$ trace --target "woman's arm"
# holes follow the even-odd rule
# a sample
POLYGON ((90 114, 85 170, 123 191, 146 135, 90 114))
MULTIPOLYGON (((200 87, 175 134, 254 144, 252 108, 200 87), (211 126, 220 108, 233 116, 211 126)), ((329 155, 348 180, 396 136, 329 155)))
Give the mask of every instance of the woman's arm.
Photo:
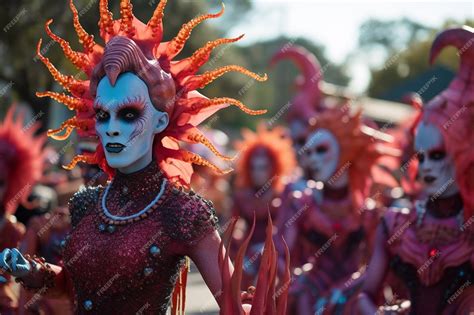
POLYGON ((359 311, 365 315, 372 315, 377 312, 377 308, 375 304, 376 298, 381 287, 387 272, 389 259, 387 249, 386 251, 387 236, 384 230, 382 223, 377 227, 374 248, 371 260, 367 269, 365 281, 362 288, 362 291, 359 296, 359 311))
MULTIPOLYGON (((217 231, 215 231, 206 236, 195 245, 190 250, 187 254, 193 261, 195 263, 207 285, 214 296, 218 304, 221 306, 222 281, 221 277, 221 273, 218 261, 219 250, 221 239, 217 231)), ((232 264, 229 260, 228 267, 229 265, 229 275, 232 275, 234 269, 232 264)), ((224 258, 225 250, 219 254, 224 258)))
MULTIPOLYGON (((6 273, 16 278, 16 281, 21 283, 25 287, 48 297, 59 297, 69 293, 68 278, 63 268, 58 266, 47 263, 41 258, 34 256, 32 257, 28 255, 23 256, 16 248, 11 249, 7 248, 0 253, 0 267, 2 270, 2 274, 6 273)), ((0 276, 0 282, 4 282, 7 280, 4 277, 0 276)))

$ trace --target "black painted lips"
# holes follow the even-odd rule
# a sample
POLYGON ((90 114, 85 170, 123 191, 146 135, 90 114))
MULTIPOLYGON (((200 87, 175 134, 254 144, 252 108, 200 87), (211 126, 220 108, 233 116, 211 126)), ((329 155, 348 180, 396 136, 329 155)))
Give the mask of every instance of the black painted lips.
POLYGON ((118 143, 109 143, 105 146, 107 151, 107 152, 112 153, 120 153, 126 146, 122 144, 118 143))

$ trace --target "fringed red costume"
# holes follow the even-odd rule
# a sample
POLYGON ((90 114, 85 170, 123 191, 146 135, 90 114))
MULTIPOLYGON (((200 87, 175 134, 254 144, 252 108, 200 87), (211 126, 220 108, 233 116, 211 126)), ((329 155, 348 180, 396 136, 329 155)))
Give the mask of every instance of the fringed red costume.
POLYGON ((235 272, 231 275, 225 271, 228 270, 228 255, 231 244, 232 233, 234 231, 236 220, 232 221, 227 230, 221 243, 220 251, 226 248, 226 255, 221 258, 219 262, 222 270, 223 296, 222 306, 220 312, 221 315, 242 315, 247 314, 254 315, 267 314, 282 315, 286 314, 288 292, 292 280, 289 269, 290 263, 290 257, 288 248, 284 242, 284 265, 280 268, 285 270, 277 282, 278 260, 278 253, 272 238, 273 234, 273 224, 269 212, 268 217, 267 225, 265 229, 265 242, 262 252, 261 262, 258 273, 258 278, 256 283, 256 287, 250 287, 247 292, 241 293, 242 279, 244 267, 244 257, 255 229, 255 218, 249 232, 246 238, 239 248, 235 261, 235 272), (252 305, 247 304, 252 301, 252 305))

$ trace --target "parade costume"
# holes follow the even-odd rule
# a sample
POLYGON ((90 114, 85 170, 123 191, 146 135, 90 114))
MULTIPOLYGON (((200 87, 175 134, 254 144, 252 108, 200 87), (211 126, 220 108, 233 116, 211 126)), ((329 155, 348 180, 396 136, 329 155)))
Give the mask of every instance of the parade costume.
POLYGON ((284 261, 281 269, 285 271, 278 278, 278 256, 281 254, 277 252, 273 239, 273 224, 270 213, 268 211, 267 224, 265 231, 265 243, 262 250, 261 259, 256 286, 249 287, 248 291, 242 293, 240 290, 242 283, 243 270, 245 269, 244 256, 247 251, 249 244, 255 230, 255 218, 246 239, 242 242, 235 259, 235 271, 231 277, 227 271, 228 257, 230 250, 232 234, 237 220, 233 220, 226 231, 220 246, 220 253, 226 248, 226 254, 219 261, 223 286, 223 300, 220 315, 243 315, 248 314, 253 315, 268 314, 283 315, 287 314, 287 302, 289 287, 292 281, 290 271, 290 256, 288 248, 285 243, 283 251, 284 261), (251 305, 247 304, 251 301, 251 305))
POLYGON ((313 311, 324 310, 329 313, 334 306, 350 309, 352 304, 349 300, 358 289, 362 280, 361 272, 370 252, 374 236, 373 231, 381 214, 379 209, 372 207, 370 199, 370 191, 373 175, 372 171, 378 159, 388 153, 378 138, 378 131, 369 128, 362 123, 360 113, 352 114, 339 108, 325 110, 317 116, 316 124, 307 131, 307 145, 301 149, 303 154, 316 155, 318 160, 310 159, 308 165, 317 166, 316 170, 309 168, 307 170, 313 180, 307 180, 305 189, 294 191, 288 205, 291 216, 286 218, 279 226, 282 230, 283 235, 287 235, 290 249, 298 248, 301 267, 294 271, 299 275, 290 292, 297 298, 307 295, 305 302, 312 305, 313 311), (334 159, 338 162, 336 167, 327 172, 320 167, 332 168, 327 159, 334 159), (333 157, 335 144, 339 146, 338 156, 333 157))
POLYGON ((437 36, 431 48, 430 60, 432 63, 444 47, 451 45, 459 49, 460 65, 458 73, 446 90, 419 109, 420 113, 414 127, 419 180, 423 182, 422 193, 412 209, 393 209, 387 212, 379 226, 378 237, 381 241, 376 246, 365 285, 359 303, 364 314, 369 314, 380 301, 377 290, 381 285, 383 275, 390 269, 404 282, 410 294, 410 314, 469 314, 474 311, 474 235, 472 227, 474 211, 474 153, 472 145, 474 141, 474 84, 474 50, 471 44, 474 39, 474 29, 467 27, 443 31, 437 36))
MULTIPOLYGON (((66 41, 53 34, 49 28, 51 20, 46 24, 46 30, 52 39, 60 44, 69 60, 89 77, 85 82, 60 73, 41 52, 41 40, 38 45, 37 53, 54 77, 72 96, 51 92, 38 93, 39 97, 48 96, 65 104, 77 114, 49 133, 55 139, 66 139, 76 127, 84 135, 98 135, 100 139, 96 152, 75 157, 67 169, 79 162, 96 163, 113 179, 106 187, 87 187, 79 191, 70 201, 72 231, 64 247, 64 268, 52 265, 37 257, 20 257, 19 280, 26 288, 47 290, 48 294, 75 293, 75 314, 129 314, 138 312, 144 314, 164 314, 171 302, 173 314, 183 311, 186 273, 183 268, 186 255, 206 239, 206 245, 216 241, 217 222, 212 203, 195 194, 184 190, 189 184, 192 173, 192 164, 206 166, 224 174, 219 168, 194 153, 181 149, 179 143, 201 143, 222 159, 231 160, 218 152, 215 148, 197 128, 200 123, 221 109, 233 104, 250 115, 263 114, 266 110, 251 110, 238 101, 227 97, 208 99, 196 91, 227 72, 238 71, 259 81, 267 79, 238 66, 227 66, 199 74, 195 74, 208 60, 213 49, 222 44, 234 42, 242 37, 210 41, 188 58, 177 61, 173 59, 182 49, 194 27, 205 20, 221 16, 223 12, 199 16, 184 25, 175 38, 168 42, 162 42, 162 19, 166 1, 162 0, 146 25, 133 16, 131 1, 122 0, 120 4, 121 18, 114 21, 106 0, 99 2, 100 14, 100 35, 106 44, 105 48, 95 42, 93 36, 86 33, 79 22, 79 14, 71 0, 70 5, 73 15, 74 25, 85 52, 74 52, 66 41), (136 157, 143 150, 150 153, 150 163, 134 171, 121 172, 118 168, 129 169, 123 163, 134 157, 133 165, 141 164, 144 159, 136 157), (128 137, 125 145, 111 141, 121 137, 128 137), (128 150, 127 145, 144 146, 128 150)), ((203 248, 191 254, 200 259, 202 269, 222 258, 216 247, 215 252, 203 248)), ((20 255, 13 249, 2 253, 3 259, 7 261, 20 255)), ((275 296, 256 296, 255 302, 263 303, 275 296)), ((220 274, 214 270, 206 270, 209 279, 220 274)), ((213 281, 215 294, 221 289, 213 281)), ((222 281, 231 280, 229 274, 222 281)))
POLYGON ((273 60, 288 58, 296 62, 303 75, 303 80, 298 81, 301 90, 293 99, 291 103, 294 108, 288 118, 290 128, 299 162, 304 174, 301 179, 288 185, 283 200, 281 214, 277 224, 278 230, 288 243, 296 278, 290 289, 293 311, 302 314, 342 312, 339 308, 345 308, 350 310, 354 294, 358 289, 362 280, 361 270, 369 254, 373 236, 372 232, 380 216, 380 210, 365 203, 370 196, 374 168, 378 160, 390 151, 383 143, 386 135, 364 124, 360 112, 353 114, 349 105, 345 103, 333 108, 323 102, 320 88, 321 70, 314 56, 300 47, 292 47, 278 51, 273 60))
MULTIPOLYGON (((247 129, 242 130, 243 140, 236 142, 235 148, 240 153, 236 168, 236 180, 232 215, 241 218, 245 223, 244 231, 240 232, 238 236, 234 233, 235 246, 240 246, 242 241, 246 238, 255 216, 255 231, 249 245, 249 251, 245 258, 244 283, 244 289, 252 284, 258 272, 260 253, 266 239, 265 228, 269 211, 274 221, 277 217, 286 178, 291 175, 295 168, 296 164, 291 142, 285 134, 285 130, 279 126, 271 130, 267 130, 265 125, 259 124, 255 133, 247 129)), ((232 253, 233 258, 236 253, 232 253)))
MULTIPOLYGON (((34 135, 39 126, 36 124, 24 127, 23 116, 15 120, 14 117, 15 108, 13 105, 7 113, 5 120, 0 126, 0 208, 1 212, 0 231, 0 250, 7 248, 18 246, 25 232, 25 226, 15 220, 14 214, 19 204, 26 202, 33 186, 41 178, 43 165, 42 149, 44 142, 44 137, 35 137, 34 135)), ((11 314, 17 307, 18 300, 12 289, 12 282, 10 281, 5 284, 0 284, 0 313, 5 314, 11 314)))

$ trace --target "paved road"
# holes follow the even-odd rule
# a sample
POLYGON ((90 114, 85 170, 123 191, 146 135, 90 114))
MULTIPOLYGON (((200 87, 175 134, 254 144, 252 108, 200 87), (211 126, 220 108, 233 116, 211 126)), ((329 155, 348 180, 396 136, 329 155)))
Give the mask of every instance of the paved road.
POLYGON ((210 292, 201 276, 194 266, 192 266, 191 271, 188 276, 187 290, 186 295, 186 308, 185 310, 187 315, 218 315, 218 306, 211 292, 210 292))

